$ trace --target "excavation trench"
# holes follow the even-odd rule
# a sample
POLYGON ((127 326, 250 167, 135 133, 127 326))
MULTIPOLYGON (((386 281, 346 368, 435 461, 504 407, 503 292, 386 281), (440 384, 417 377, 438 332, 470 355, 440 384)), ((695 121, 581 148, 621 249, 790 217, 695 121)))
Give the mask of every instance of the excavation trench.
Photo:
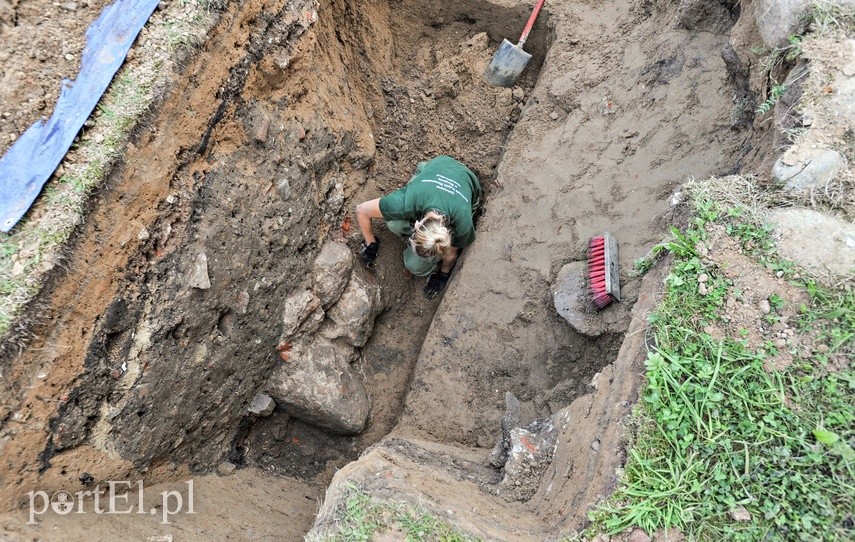
MULTIPOLYGON (((668 195, 689 175, 701 177, 733 170, 752 151, 744 123, 714 124, 731 113, 733 93, 742 88, 723 61, 706 53, 725 44, 727 23, 715 32, 660 31, 676 7, 614 2, 615 20, 602 22, 582 3, 544 11, 527 45, 535 58, 514 89, 490 88, 480 75, 502 38, 514 38, 530 7, 506 0, 446 3, 337 0, 318 6, 310 0, 254 0, 227 7, 198 57, 186 67, 174 89, 128 149, 126 159, 98 194, 73 246, 66 272, 53 278, 42 297, 43 314, 30 347, 3 363, 3 417, 27 423, 3 427, 3 507, 20 507, 27 490, 77 487, 84 472, 98 481, 144 475, 150 481, 173 480, 187 472, 209 472, 224 460, 303 480, 317 497, 336 471, 395 429, 389 445, 425 458, 442 456, 414 450, 407 438, 480 450, 470 457, 483 485, 497 481, 500 471, 476 466, 498 437, 507 391, 520 401, 520 424, 549 417, 594 389, 591 378, 616 359, 641 282, 628 279, 613 324, 588 337, 576 332, 554 311, 552 295, 563 265, 583 261, 586 239, 608 229, 622 241, 623 270, 659 238, 668 195), (361 238, 352 219, 353 205, 403 186, 417 163, 441 153, 457 157, 480 177, 486 197, 475 246, 461 260, 442 304, 422 297, 422 282, 404 277, 400 241, 376 223, 382 249, 374 272, 361 273, 380 288, 382 311, 352 366, 368 391, 372 406, 365 431, 355 436, 332 435, 278 407, 267 419, 247 416, 247 405, 284 358, 277 349, 286 299, 305 289, 314 258, 325 243, 339 240, 356 252, 361 238), (548 51, 561 34, 559 54, 548 51)), ((571 514, 541 495, 538 506, 550 522, 571 514)))

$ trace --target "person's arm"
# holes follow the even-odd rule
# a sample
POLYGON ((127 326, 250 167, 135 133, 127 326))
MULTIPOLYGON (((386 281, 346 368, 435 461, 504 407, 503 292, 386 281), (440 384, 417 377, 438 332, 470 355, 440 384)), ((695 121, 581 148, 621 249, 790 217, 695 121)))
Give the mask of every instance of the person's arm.
POLYGON ((366 244, 369 245, 376 241, 371 224, 371 219, 376 218, 383 218, 379 204, 379 198, 358 204, 356 208, 357 222, 360 230, 363 235, 366 244))
POLYGON ((441 271, 446 274, 450 273, 459 254, 460 250, 456 247, 452 246, 450 251, 447 255, 443 257, 441 264, 441 271))

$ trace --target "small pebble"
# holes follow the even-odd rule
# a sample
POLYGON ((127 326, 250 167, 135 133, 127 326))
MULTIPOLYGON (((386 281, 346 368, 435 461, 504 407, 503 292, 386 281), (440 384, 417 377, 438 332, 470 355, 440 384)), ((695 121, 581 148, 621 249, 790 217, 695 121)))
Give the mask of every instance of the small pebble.
POLYGON ((551 120, 558 120, 559 116, 556 112, 553 111, 549 116, 551 120))
POLYGON ((781 338, 778 338, 774 340, 774 344, 777 349, 783 349, 786 345, 786 340, 781 338))
POLYGON ((601 445, 599 440, 594 440, 591 444, 591 449, 594 451, 599 451, 601 445))
POLYGON ((758 303, 758 307, 761 313, 764 314, 769 314, 771 311, 771 307, 770 303, 768 299, 763 299, 758 303))
POLYGON ((73 61, 75 57, 71 54, 67 54, 63 57, 68 61, 73 61))
POLYGON ((176 201, 176 197, 173 195, 171 194, 166 197, 166 202, 171 205, 175 203, 176 201))
POLYGON ((776 272, 776 277, 780 278, 783 277, 784 273, 782 270, 780 270, 776 272))
POLYGON ((708 282, 709 278, 708 274, 704 273, 702 273, 698 276, 697 281, 700 283, 704 283, 708 282))
POLYGON ((702 296, 706 296, 708 292, 707 287, 705 283, 700 283, 698 287, 698 293, 702 296))
POLYGON ((227 461, 224 461, 217 466, 217 473, 223 476, 228 476, 234 473, 237 467, 232 463, 227 461))
POLYGON ((751 521, 752 517, 751 515, 744 507, 740 506, 740 507, 730 511, 730 515, 733 520, 739 522, 746 522, 751 521))
POLYGON ((826 353, 829 351, 829 347, 825 344, 820 344, 816 347, 816 351, 819 353, 826 353))

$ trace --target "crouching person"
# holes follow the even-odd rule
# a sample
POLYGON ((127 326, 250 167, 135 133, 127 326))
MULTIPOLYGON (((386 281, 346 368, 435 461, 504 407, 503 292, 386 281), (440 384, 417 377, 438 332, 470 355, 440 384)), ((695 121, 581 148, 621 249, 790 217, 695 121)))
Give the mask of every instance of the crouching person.
POLYGON ((423 291, 428 299, 433 299, 445 286, 460 252, 475 240, 473 217, 480 200, 481 187, 477 176, 463 164, 448 156, 439 156, 427 162, 419 163, 415 174, 405 186, 383 197, 361 203, 356 207, 357 221, 364 240, 360 255, 370 266, 377 256, 379 243, 372 230, 371 218, 383 219, 390 230, 406 241, 403 257, 405 268, 415 276, 429 277, 423 291))

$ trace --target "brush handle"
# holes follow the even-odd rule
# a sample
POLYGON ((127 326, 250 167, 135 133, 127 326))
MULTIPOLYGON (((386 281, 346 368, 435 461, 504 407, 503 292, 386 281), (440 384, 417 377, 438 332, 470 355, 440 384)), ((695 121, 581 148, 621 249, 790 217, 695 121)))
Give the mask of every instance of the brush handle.
POLYGON ((522 48, 527 39, 530 32, 534 24, 545 1, 546 0, 538 0, 530 17, 522 33, 517 46, 518 48, 522 48))

